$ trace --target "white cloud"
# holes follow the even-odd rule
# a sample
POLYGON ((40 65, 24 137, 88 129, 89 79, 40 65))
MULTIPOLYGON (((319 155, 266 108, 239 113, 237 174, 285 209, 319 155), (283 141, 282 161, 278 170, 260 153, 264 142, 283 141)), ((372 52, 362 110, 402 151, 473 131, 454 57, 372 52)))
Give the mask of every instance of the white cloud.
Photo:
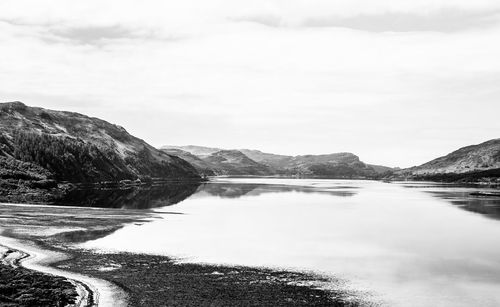
POLYGON ((199 144, 232 148, 247 147, 294 154, 352 151, 368 162, 404 166, 421 163, 457 147, 499 136, 500 124, 497 120, 500 76, 498 11, 500 4, 496 1, 245 1, 21 1, 0 2, 0 100, 24 100, 27 104, 78 111, 112 121, 154 144, 199 144), (391 22, 399 17, 409 17, 408 21, 391 22))

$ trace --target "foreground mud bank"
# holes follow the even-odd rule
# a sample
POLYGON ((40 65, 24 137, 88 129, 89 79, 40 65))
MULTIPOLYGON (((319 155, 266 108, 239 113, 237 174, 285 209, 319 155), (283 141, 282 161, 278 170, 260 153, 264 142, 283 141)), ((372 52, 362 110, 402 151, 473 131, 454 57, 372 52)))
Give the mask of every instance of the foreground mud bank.
POLYGON ((76 282, 70 281, 64 278, 34 271, 22 267, 22 261, 30 257, 30 255, 18 250, 12 249, 5 246, 0 246, 0 306, 90 306, 87 304, 82 304, 84 295, 80 295, 77 291, 76 282))
MULTIPOLYGON (((224 266, 178 263, 168 257, 122 253, 104 254, 83 250, 71 249, 67 255, 53 247, 49 247, 42 243, 43 249, 28 242, 22 242, 12 238, 0 237, 2 244, 0 250, 3 254, 1 268, 8 268, 12 276, 25 276, 35 282, 15 284, 18 288, 14 290, 23 294, 21 303, 12 300, 13 306, 27 306, 38 305, 42 302, 44 306, 74 306, 81 307, 104 306, 194 306, 206 305, 227 306, 332 306, 336 307, 353 306, 364 306, 353 296, 344 292, 327 291, 318 287, 322 284, 335 282, 328 278, 306 273, 237 266, 224 266)), ((5 297, 5 306, 9 306, 9 298, 5 297)))
MULTIPOLYGON (((41 249, 30 242, 22 241, 7 237, 0 236, 1 263, 3 271, 11 276, 10 283, 16 286, 10 290, 3 288, 0 292, 7 295, 9 290, 13 295, 20 294, 15 297, 21 301, 17 302, 20 306, 70 306, 81 307, 104 306, 127 306, 126 294, 123 290, 111 283, 87 276, 52 267, 52 263, 62 261, 68 258, 66 254, 52 250, 41 249)), ((4 280, 9 276, 5 275, 4 280)))
MULTIPOLYGON (((35 276, 49 280, 57 280, 64 281, 69 288, 77 292, 73 306, 127 306, 127 293, 119 287, 109 282, 88 276, 53 267, 53 263, 65 260, 72 257, 70 249, 72 242, 79 242, 105 235, 121 227, 126 223, 146 221, 150 216, 149 212, 112 210, 74 207, 66 208, 51 206, 4 204, 0 204, 0 245, 4 246, 2 252, 3 257, 2 266, 9 275, 24 274, 28 277, 35 276)), ((18 291, 23 287, 31 289, 34 299, 39 300, 45 298, 48 294, 43 292, 43 285, 36 282, 32 284, 22 283, 13 290, 18 291)), ((60 306, 55 302, 32 305, 30 306, 60 306)), ((62 289, 57 285, 53 290, 57 293, 62 289)))
POLYGON ((78 251, 73 259, 64 260, 54 265, 57 267, 91 276, 111 282, 123 288, 129 296, 129 306, 327 306, 342 307, 369 306, 361 302, 353 294, 322 289, 321 285, 336 283, 333 279, 313 274, 280 270, 239 266, 227 266, 179 263, 167 257, 124 253, 105 254, 88 251, 78 251))

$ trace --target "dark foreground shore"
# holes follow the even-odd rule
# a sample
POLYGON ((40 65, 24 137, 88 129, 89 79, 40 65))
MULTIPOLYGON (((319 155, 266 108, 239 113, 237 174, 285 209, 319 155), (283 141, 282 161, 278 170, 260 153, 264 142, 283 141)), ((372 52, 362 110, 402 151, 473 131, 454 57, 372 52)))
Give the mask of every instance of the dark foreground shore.
POLYGON ((74 304, 78 295, 74 285, 62 277, 45 274, 29 270, 19 266, 17 258, 9 259, 11 254, 16 253, 16 251, 7 249, 0 254, 0 306, 4 307, 11 306, 66 306, 70 304, 74 304))
MULTIPOLYGON (((50 265, 55 268, 108 281, 116 285, 128 294, 128 306, 332 306, 336 307, 351 306, 360 306, 360 304, 346 293, 318 289, 317 284, 334 282, 324 277, 306 273, 237 266, 226 266, 177 263, 171 259, 163 256, 142 255, 125 253, 103 254, 80 250, 72 250, 69 258, 50 265)), ((13 266, 3 261, 0 265, 0 306, 67 306, 75 303, 78 294, 73 283, 61 277, 29 270, 18 265, 13 266)))
POLYGON ((168 258, 161 256, 143 255, 122 253, 110 254, 98 254, 86 251, 78 251, 69 259, 53 264, 58 268, 87 275, 114 283, 124 290, 129 296, 128 302, 130 306, 332 306, 336 307, 347 306, 359 306, 358 302, 352 301, 346 293, 335 292, 319 289, 313 286, 321 282, 332 282, 323 277, 310 274, 258 268, 192 264, 179 264, 168 258))

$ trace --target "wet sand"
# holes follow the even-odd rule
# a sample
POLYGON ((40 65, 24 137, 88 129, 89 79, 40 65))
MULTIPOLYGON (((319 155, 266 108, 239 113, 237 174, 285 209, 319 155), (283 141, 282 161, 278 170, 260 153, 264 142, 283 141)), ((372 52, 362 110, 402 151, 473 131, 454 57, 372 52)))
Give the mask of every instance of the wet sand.
POLYGON ((0 246, 11 251, 12 256, 8 258, 12 267, 19 266, 33 271, 51 275, 63 277, 73 284, 78 294, 77 301, 74 306, 82 307, 99 306, 127 306, 126 293, 121 289, 115 285, 109 282, 84 275, 59 269, 52 266, 52 264, 68 259, 68 255, 51 250, 42 249, 31 243, 26 241, 21 241, 13 238, 5 237, 0 235, 0 246))

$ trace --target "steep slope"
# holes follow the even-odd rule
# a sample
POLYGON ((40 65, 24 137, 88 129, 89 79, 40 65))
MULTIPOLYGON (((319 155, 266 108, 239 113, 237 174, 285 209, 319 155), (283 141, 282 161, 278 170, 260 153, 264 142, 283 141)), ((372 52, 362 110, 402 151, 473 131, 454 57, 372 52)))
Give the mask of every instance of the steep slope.
POLYGON ((187 161, 196 167, 200 173, 208 176, 215 175, 258 175, 262 176, 267 175, 271 175, 275 173, 273 169, 262 163, 257 162, 238 150, 225 150, 217 148, 191 145, 186 146, 165 146, 161 147, 161 150, 169 154, 177 156, 187 161))
POLYGON ((474 171, 481 171, 500 168, 500 139, 494 139, 477 145, 473 145, 461 148, 445 156, 438 158, 412 169, 413 174, 456 173, 464 173, 474 171))
POLYGON ((196 156, 207 156, 214 153, 219 151, 223 149, 217 148, 207 147, 191 145, 183 146, 173 146, 167 145, 160 148, 161 149, 168 150, 177 149, 185 151, 190 153, 196 156))
POLYGON ((445 156, 433 160, 419 166, 402 170, 396 173, 406 177, 424 178, 433 179, 433 178, 446 180, 447 179, 453 180, 457 179, 478 179, 482 177, 500 177, 500 139, 494 139, 482 143, 461 148, 445 156))
MULTIPOLYGON (((197 171, 187 162, 175 156, 171 156, 155 148, 143 141, 131 135, 122 127, 111 124, 106 121, 76 113, 49 110, 33 107, 29 107, 20 102, 0 103, 0 156, 10 161, 19 164, 27 163, 38 166, 48 172, 47 178, 59 181, 80 182, 115 181, 124 180, 159 178, 166 179, 195 179, 199 178, 197 171)), ((16 179, 16 174, 10 179, 16 179)))
POLYGON ((169 155, 176 156, 188 162, 195 167, 200 174, 207 176, 212 176, 217 174, 218 172, 217 166, 212 164, 193 154, 189 152, 180 149, 170 148, 162 148, 161 150, 169 155))
POLYGON ((203 160, 215 166, 215 167, 221 174, 228 175, 269 175, 273 173, 270 168, 255 161, 251 159, 245 155, 241 152, 236 150, 223 150, 213 153, 208 156, 203 158, 203 160))
POLYGON ((388 174, 401 169, 399 168, 394 168, 380 165, 368 164, 366 165, 370 167, 378 174, 388 174))
POLYGON ((241 149, 240 151, 255 161, 269 166, 275 169, 285 168, 289 162, 293 159, 293 156, 284 155, 280 155, 269 153, 265 153, 259 150, 241 149))

